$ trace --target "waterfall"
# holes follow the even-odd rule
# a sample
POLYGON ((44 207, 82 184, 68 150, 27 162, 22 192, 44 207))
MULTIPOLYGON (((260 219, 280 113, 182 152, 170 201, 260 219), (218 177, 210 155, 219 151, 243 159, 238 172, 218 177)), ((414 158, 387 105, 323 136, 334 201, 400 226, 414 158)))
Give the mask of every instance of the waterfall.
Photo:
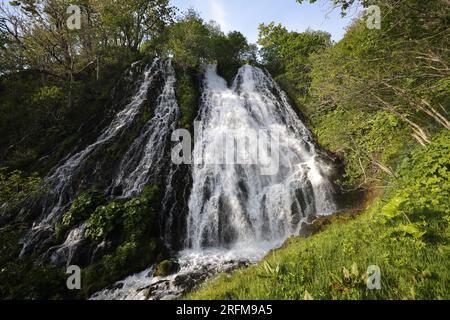
MULTIPOLYGON (((180 272, 166 277, 153 277, 154 266, 140 273, 131 276, 93 295, 91 299, 173 299, 179 297, 196 283, 201 282, 217 272, 229 271, 260 259, 271 249, 279 245, 289 236, 298 234, 304 223, 310 223, 315 217, 336 212, 333 188, 329 179, 332 169, 322 158, 310 132, 295 113, 285 94, 271 77, 259 68, 245 66, 240 69, 231 87, 216 73, 216 65, 205 66, 205 75, 199 113, 196 123, 196 133, 191 170, 169 163, 165 174, 166 192, 162 202, 163 212, 161 230, 165 239, 171 240, 174 232, 185 231, 185 248, 175 256, 180 266, 180 272), (191 174, 189 198, 185 200, 188 211, 187 218, 182 215, 182 204, 176 203, 186 195, 173 196, 178 191, 174 187, 189 182, 183 178, 186 173, 191 174), (179 228, 180 221, 184 218, 185 228, 179 228), (244 150, 238 149, 237 145, 244 146, 244 150), (173 230, 173 223, 179 225, 173 230)), ((160 150, 152 134, 144 129, 141 135, 124 158, 121 167, 126 168, 115 180, 116 185, 122 184, 125 194, 139 190, 140 180, 135 178, 137 172, 148 180, 148 168, 145 164, 152 164, 158 161, 150 150, 160 150)), ((175 105, 171 95, 172 89, 167 89, 162 108, 168 117, 176 117, 177 112, 170 112, 175 105)), ((160 139, 167 139, 167 129, 173 127, 162 126, 160 139)))
POLYGON ((189 213, 187 221, 187 246, 197 251, 210 247, 236 248, 270 246, 285 239, 289 236, 298 233, 301 226, 315 216, 330 214, 336 210, 333 198, 333 188, 327 176, 329 168, 320 158, 312 137, 309 131, 294 112, 285 95, 271 77, 260 69, 246 65, 240 69, 231 88, 227 86, 225 80, 218 76, 214 65, 208 65, 206 69, 204 89, 199 118, 202 129, 195 142, 194 157, 200 157, 193 169, 193 185, 189 205, 189 213), (236 160, 236 155, 228 157, 229 148, 224 146, 242 144, 246 137, 250 137, 245 156, 238 149, 236 154, 250 161, 235 164, 217 162, 217 154, 227 159, 236 160), (261 174, 261 165, 257 165, 261 151, 266 151, 269 162, 279 166, 273 174, 261 174), (225 148, 228 155, 223 156, 219 151, 225 148), (263 150, 251 146, 261 145, 263 150), (269 148, 279 152, 268 152, 269 148), (255 142, 255 132, 259 134, 255 142))
POLYGON ((268 74, 258 68, 246 65, 240 68, 231 87, 217 73, 215 65, 205 66, 205 74, 198 116, 196 120, 192 166, 180 166, 171 162, 171 138, 181 114, 178 106, 175 92, 176 76, 170 60, 164 61, 157 59, 146 67, 132 97, 101 132, 95 141, 67 156, 44 180, 50 191, 39 203, 40 215, 24 238, 21 255, 45 249, 41 259, 60 265, 67 265, 80 259, 87 262, 96 248, 86 242, 84 236, 86 221, 81 222, 66 233, 64 242, 54 243, 55 226, 60 223, 64 212, 84 187, 86 178, 96 186, 99 179, 107 199, 137 197, 146 185, 153 183, 162 184, 164 193, 161 201, 160 226, 161 236, 171 250, 185 249, 176 254, 181 271, 161 282, 152 275, 153 267, 141 274, 126 279, 123 291, 105 291, 97 296, 136 297, 137 286, 150 282, 157 297, 176 297, 189 288, 186 284, 201 281, 220 270, 229 270, 259 259, 271 249, 279 245, 289 236, 298 234, 302 226, 318 216, 336 212, 332 185, 329 178, 332 168, 323 160, 310 132, 295 113, 285 94, 268 74), (104 152, 111 148, 116 151, 111 158, 104 152), (104 162, 113 161, 104 173, 104 162))
MULTIPOLYGON (((122 110, 117 113, 107 127, 103 130, 95 141, 84 148, 68 157, 45 178, 46 185, 49 190, 42 202, 41 215, 23 239, 23 247, 20 255, 22 256, 37 246, 42 246, 54 236, 54 227, 61 219, 62 214, 79 193, 79 174, 91 160, 96 161, 95 156, 99 156, 106 147, 113 145, 124 137, 135 122, 135 120, 148 100, 149 91, 155 86, 162 74, 165 81, 163 92, 158 99, 155 115, 146 126, 147 130, 132 145, 125 158, 134 151, 141 155, 133 146, 139 146, 142 141, 150 135, 148 146, 145 150, 144 155, 148 155, 151 146, 155 147, 157 143, 153 137, 159 137, 165 127, 167 132, 173 127, 177 108, 176 103, 174 104, 173 84, 175 79, 173 70, 169 62, 163 62, 158 58, 150 65, 146 66, 137 89, 130 101, 122 110)), ((137 174, 133 176, 136 182, 129 182, 134 188, 129 187, 126 191, 130 194, 142 187, 145 171, 140 169, 145 167, 148 174, 150 166, 146 164, 147 158, 143 157, 136 170, 137 174)), ((57 252, 67 251, 66 246, 75 245, 82 237, 82 232, 75 232, 81 228, 77 227, 68 237, 65 243, 56 249, 57 252), (71 241, 73 233, 77 234, 77 241, 71 241)), ((121 168, 117 174, 120 178, 128 168, 121 168)), ((135 62, 127 73, 131 73, 137 65, 135 62)))
POLYGON ((153 117, 144 127, 139 136, 130 147, 122 159, 119 168, 118 173, 113 182, 112 188, 119 188, 123 197, 129 197, 139 195, 144 187, 152 178, 160 175, 168 165, 167 156, 167 146, 180 114, 175 93, 175 83, 176 81, 175 72, 169 60, 164 63, 163 73, 164 87, 162 93, 158 98, 153 117))

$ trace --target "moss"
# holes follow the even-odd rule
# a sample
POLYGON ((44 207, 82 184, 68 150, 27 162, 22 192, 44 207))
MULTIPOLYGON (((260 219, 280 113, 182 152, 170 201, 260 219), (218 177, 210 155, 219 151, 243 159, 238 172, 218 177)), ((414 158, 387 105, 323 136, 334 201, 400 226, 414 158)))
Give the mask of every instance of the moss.
POLYGON ((176 94, 178 103, 181 113, 181 118, 179 121, 179 126, 188 129, 192 129, 192 125, 198 111, 199 97, 198 70, 192 69, 185 71, 183 69, 177 68, 177 73, 176 94))
POLYGON ((156 276, 161 277, 165 277, 177 272, 179 269, 179 264, 172 260, 163 260, 163 261, 159 263, 156 267, 154 274, 156 276))

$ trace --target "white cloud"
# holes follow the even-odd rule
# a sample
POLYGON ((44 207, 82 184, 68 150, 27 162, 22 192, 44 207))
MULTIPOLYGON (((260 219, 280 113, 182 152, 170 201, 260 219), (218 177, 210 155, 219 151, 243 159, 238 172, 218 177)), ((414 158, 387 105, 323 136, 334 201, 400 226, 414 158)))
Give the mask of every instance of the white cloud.
POLYGON ((216 21, 221 27, 223 31, 228 31, 229 26, 228 25, 226 12, 220 0, 208 0, 208 3, 210 8, 212 19, 216 21))

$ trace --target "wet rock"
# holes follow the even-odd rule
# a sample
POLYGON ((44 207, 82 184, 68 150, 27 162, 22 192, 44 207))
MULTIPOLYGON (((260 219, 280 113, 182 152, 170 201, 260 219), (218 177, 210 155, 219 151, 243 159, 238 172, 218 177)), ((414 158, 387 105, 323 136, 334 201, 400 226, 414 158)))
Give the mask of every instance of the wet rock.
POLYGON ((324 227, 330 224, 331 224, 333 215, 328 216, 320 217, 314 220, 310 223, 308 223, 304 222, 301 227, 299 234, 299 236, 304 237, 309 237, 323 230, 324 227))
POLYGON ((35 230, 33 234, 31 234, 29 238, 25 239, 25 241, 20 241, 23 246, 19 256, 19 258, 23 258, 25 256, 33 253, 42 252, 47 248, 51 247, 55 245, 55 230, 50 226, 44 226, 35 230))
POLYGON ((217 271, 220 272, 222 272, 229 273, 239 268, 244 268, 248 267, 249 263, 249 261, 247 260, 231 260, 226 262, 221 266, 219 267, 217 271))
POLYGON ((195 280, 188 274, 180 274, 176 276, 173 282, 175 286, 179 287, 183 287, 188 289, 193 287, 195 284, 195 280))
POLYGON ((91 259, 91 263, 92 263, 101 259, 100 258, 107 254, 111 252, 114 246, 112 242, 110 241, 102 241, 101 243, 97 245, 93 251, 91 259))

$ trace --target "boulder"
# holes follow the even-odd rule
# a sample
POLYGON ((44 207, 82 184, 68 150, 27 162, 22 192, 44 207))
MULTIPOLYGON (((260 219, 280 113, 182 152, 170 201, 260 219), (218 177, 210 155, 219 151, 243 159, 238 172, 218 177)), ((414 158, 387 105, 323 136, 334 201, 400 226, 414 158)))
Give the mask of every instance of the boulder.
POLYGON ((154 276, 161 277, 166 277, 179 271, 180 270, 180 266, 176 261, 170 260, 164 260, 157 265, 154 274, 154 276))

